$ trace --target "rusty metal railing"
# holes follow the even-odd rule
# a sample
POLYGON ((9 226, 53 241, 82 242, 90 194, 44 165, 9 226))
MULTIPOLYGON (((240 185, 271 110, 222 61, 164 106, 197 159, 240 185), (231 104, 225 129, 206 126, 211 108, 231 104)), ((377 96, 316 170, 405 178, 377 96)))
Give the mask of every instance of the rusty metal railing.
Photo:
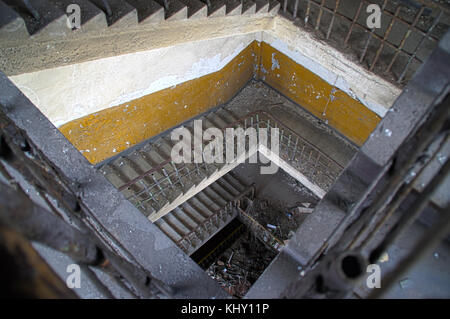
MULTIPOLYGON (((274 128, 279 129, 280 158, 302 173, 312 182, 325 191, 331 186, 342 170, 342 166, 306 140, 268 112, 260 110, 252 112, 221 129, 223 132, 228 128, 242 127, 246 130, 250 127, 259 128, 267 128, 270 142, 270 130, 274 128)), ((185 163, 175 164, 168 155, 167 158, 136 177, 126 182, 118 188, 133 204, 147 216, 159 210, 161 206, 170 201, 171 191, 177 186, 184 188, 183 180, 191 180, 196 176, 204 176, 205 172, 199 166, 207 170, 209 165, 204 162, 200 164, 196 163, 189 165, 185 163), (159 178, 154 176, 159 174, 159 178)))
POLYGON ((377 0, 343 1, 337 0, 333 1, 315 0, 284 0, 282 4, 282 11, 286 16, 299 22, 300 26, 314 33, 318 38, 327 42, 334 47, 351 55, 364 66, 375 73, 392 82, 402 86, 407 83, 417 69, 435 47, 448 28, 450 17, 450 5, 429 0, 377 0), (381 10, 381 28, 371 29, 366 22, 369 15, 366 9, 369 4, 377 4, 381 10))
POLYGON ((253 184, 244 190, 237 196, 230 201, 229 200, 225 206, 213 211, 213 213, 198 225, 197 228, 192 230, 186 234, 175 243, 187 253, 191 247, 197 246, 193 242, 199 241, 201 242, 202 240, 197 233, 199 230, 204 229, 206 233, 211 234, 215 230, 219 229, 220 220, 224 222, 229 218, 235 215, 235 210, 238 209, 241 200, 245 197, 251 194, 250 197, 253 198, 255 191, 253 184))

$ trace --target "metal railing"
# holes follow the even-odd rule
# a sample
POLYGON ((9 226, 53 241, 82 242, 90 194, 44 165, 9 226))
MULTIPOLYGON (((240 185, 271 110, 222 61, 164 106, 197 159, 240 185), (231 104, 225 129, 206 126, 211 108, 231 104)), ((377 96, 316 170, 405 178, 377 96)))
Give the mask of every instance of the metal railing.
MULTIPOLYGON (((311 181, 326 192, 342 171, 343 167, 316 147, 266 111, 259 110, 248 114, 244 117, 236 120, 222 129, 223 132, 228 128, 236 128, 240 127, 245 130, 253 126, 259 134, 259 128, 266 128, 268 132, 268 145, 270 145, 270 133, 273 128, 279 129, 280 158, 307 177, 311 181)), ((136 177, 121 185, 118 189, 124 193, 127 199, 147 216, 157 212, 164 204, 171 201, 172 191, 177 187, 185 188, 185 183, 193 180, 197 176, 201 179, 205 178, 206 170, 216 164, 207 164, 204 160, 202 164, 195 163, 189 164, 185 163, 177 164, 168 156, 164 160, 136 177)), ((202 141, 204 147, 208 144, 202 141)), ((224 153, 226 149, 224 144, 224 153)))
POLYGON ((254 186, 250 186, 244 190, 237 196, 230 201, 223 207, 213 211, 211 215, 200 223, 197 227, 186 234, 175 243, 186 252, 188 252, 190 248, 196 246, 193 242, 202 240, 197 233, 203 229, 205 230, 206 234, 210 235, 214 230, 219 230, 221 221, 224 222, 235 214, 241 200, 250 193, 252 195, 249 197, 253 198, 255 190, 254 186))
POLYGON ((282 4, 282 12, 290 18, 299 21, 300 26, 315 33, 318 38, 325 41, 337 49, 353 56, 365 67, 386 79, 399 85, 403 85, 407 83, 417 69, 436 46, 439 40, 445 33, 448 28, 450 17, 450 5, 428 0, 373 0, 347 1, 335 0, 333 6, 332 1, 316 0, 284 0, 282 4), (366 10, 369 4, 375 4, 379 6, 381 14, 381 28, 369 28, 366 21, 369 14, 366 10))

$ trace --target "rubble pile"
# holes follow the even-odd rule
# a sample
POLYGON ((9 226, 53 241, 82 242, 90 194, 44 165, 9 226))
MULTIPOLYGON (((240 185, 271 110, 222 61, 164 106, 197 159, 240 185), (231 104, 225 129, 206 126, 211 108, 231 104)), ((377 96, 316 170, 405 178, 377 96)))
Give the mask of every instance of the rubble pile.
POLYGON ((311 203, 298 203, 293 207, 288 208, 281 202, 277 203, 273 203, 266 200, 254 199, 250 203, 245 210, 245 212, 238 215, 239 220, 245 225, 245 231, 232 245, 221 254, 214 263, 210 265, 206 271, 209 276, 215 280, 232 296, 239 298, 243 298, 253 284, 264 271, 277 254, 280 249, 274 249, 273 245, 269 245, 271 241, 267 239, 272 237, 281 248, 293 236, 295 231, 303 221, 313 210, 311 203))
POLYGON ((207 270, 207 274, 219 283, 230 295, 238 298, 242 298, 274 258, 276 254, 268 249, 254 236, 247 230, 238 238, 234 244, 220 255, 217 261, 210 266, 207 270))

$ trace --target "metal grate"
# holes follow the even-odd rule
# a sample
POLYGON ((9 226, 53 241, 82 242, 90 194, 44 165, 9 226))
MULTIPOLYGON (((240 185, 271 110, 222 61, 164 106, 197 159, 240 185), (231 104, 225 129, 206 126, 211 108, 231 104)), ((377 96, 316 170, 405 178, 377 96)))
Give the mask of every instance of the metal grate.
POLYGON ((337 49, 345 53, 371 71, 397 85, 402 86, 408 82, 414 73, 436 46, 439 40, 445 33, 450 23, 450 1, 420 0, 362 0, 358 1, 322 0, 286 0, 282 2, 283 8, 282 13, 293 20, 301 27, 315 34, 320 40, 324 40, 337 49), (368 28, 367 19, 372 11, 367 12, 367 7, 371 4, 377 4, 381 10, 381 28, 368 28))
MULTIPOLYGON (((256 128, 267 128, 269 137, 268 146, 270 142, 270 130, 273 128, 279 128, 280 157, 307 177, 311 181, 326 191, 335 182, 343 167, 312 144, 289 128, 279 120, 275 118, 269 113, 263 111, 259 111, 254 113, 250 113, 247 117, 251 119, 255 118, 255 123, 252 125, 256 128)), ((244 128, 248 127, 247 121, 243 120, 244 128)))

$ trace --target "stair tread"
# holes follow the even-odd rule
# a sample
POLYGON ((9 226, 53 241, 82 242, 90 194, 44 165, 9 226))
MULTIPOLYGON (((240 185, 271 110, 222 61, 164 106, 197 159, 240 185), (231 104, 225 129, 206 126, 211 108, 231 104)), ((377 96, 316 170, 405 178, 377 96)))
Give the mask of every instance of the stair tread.
POLYGON ((20 2, 12 0, 4 0, 2 1, 21 16, 24 21, 30 35, 34 36, 43 35, 65 35, 70 31, 67 25, 67 17, 65 13, 52 3, 46 0, 35 1, 31 3, 31 10, 26 7, 23 2, 20 2), (33 16, 33 14, 37 14, 38 16, 33 16))
POLYGON ((106 2, 109 6, 105 6, 105 2, 102 0, 89 0, 93 3, 105 13, 108 24, 108 26, 113 27, 123 27, 136 26, 138 23, 138 16, 136 8, 124 1, 120 0, 109 0, 106 2))
POLYGON ((105 13, 94 4, 88 0, 52 0, 52 3, 60 9, 61 11, 66 12, 69 5, 74 4, 78 5, 80 7, 81 29, 84 31, 92 31, 97 30, 104 29, 108 27, 105 13))
POLYGON ((170 238, 174 241, 177 241, 181 239, 183 237, 175 231, 170 225, 161 218, 156 222, 158 227, 170 238))
POLYGON ((247 186, 243 184, 232 175, 234 174, 229 173, 225 175, 224 175, 223 179, 224 179, 236 189, 240 192, 242 192, 246 187, 247 186))
POLYGON ((242 15, 256 14, 256 3, 250 0, 243 0, 242 3, 242 15))
POLYGON ((177 223, 177 221, 172 217, 168 215, 165 216, 161 218, 164 222, 166 224, 171 228, 171 230, 181 238, 187 233, 186 229, 183 229, 183 226, 177 223))
POLYGON ((177 214, 184 214, 189 219, 190 219, 192 224, 194 225, 198 225, 202 223, 206 218, 204 216, 197 213, 193 213, 187 210, 182 209, 181 206, 179 206, 172 211, 173 212, 177 214))
POLYGON ((228 190, 218 183, 215 183, 211 184, 211 189, 227 202, 231 201, 234 199, 234 195, 229 192, 228 190))
POLYGON ((156 0, 161 6, 165 7, 165 19, 169 21, 180 20, 187 19, 188 15, 188 7, 184 4, 181 2, 177 0, 166 0, 168 5, 166 9, 165 5, 165 1, 163 0, 156 0))
POLYGON ((229 0, 231 1, 226 1, 226 14, 229 15, 241 15, 242 11, 242 1, 240 0, 229 0))
POLYGON ((269 12, 275 14, 277 14, 279 12, 281 5, 280 1, 276 0, 270 0, 269 3, 269 12))
MULTIPOLYGON (((226 1, 224 0, 210 0, 210 6, 208 6, 208 17, 216 17, 225 16, 226 14, 226 1)), ((207 1, 202 1, 207 4, 207 1)))
POLYGON ((256 6, 255 10, 257 14, 258 13, 265 13, 269 12, 269 1, 267 0, 252 0, 255 2, 256 6))
POLYGON ((188 10, 187 14, 189 19, 198 18, 206 18, 207 16, 207 8, 206 4, 199 0, 178 0, 180 1, 187 6, 188 10))
POLYGON ((24 19, 15 11, 2 1, 0 1, 0 39, 9 39, 14 40, 18 38, 25 38, 29 37, 29 35, 24 19))
POLYGON ((219 208, 226 204, 228 201, 225 199, 218 193, 212 188, 206 188, 203 193, 209 197, 219 208))
POLYGON ((126 0, 129 4, 136 8, 138 17, 138 23, 141 24, 159 23, 165 19, 164 7, 155 1, 149 0, 126 0))
POLYGON ((228 190, 233 196, 237 196, 240 192, 235 186, 228 182, 225 178, 220 178, 222 179, 217 180, 217 183, 221 184, 224 188, 228 190))

